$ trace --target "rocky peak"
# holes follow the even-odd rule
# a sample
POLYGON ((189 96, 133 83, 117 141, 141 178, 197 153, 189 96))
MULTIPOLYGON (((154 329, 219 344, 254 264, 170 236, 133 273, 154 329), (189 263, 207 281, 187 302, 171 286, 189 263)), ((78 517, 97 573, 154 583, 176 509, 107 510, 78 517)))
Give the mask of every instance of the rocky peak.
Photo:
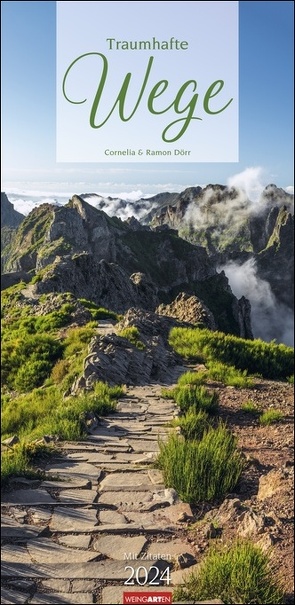
POLYGON ((172 317, 180 321, 186 322, 194 325, 200 322, 210 329, 215 330, 217 329, 215 320, 212 312, 208 308, 197 296, 180 292, 173 302, 167 305, 163 304, 156 309, 156 312, 161 315, 172 317))
POLYGON ((175 325, 180 325, 177 321, 167 317, 162 317, 154 313, 131 307, 123 318, 116 326, 116 333, 94 337, 89 346, 89 353, 84 361, 84 374, 73 384, 72 395, 80 389, 91 389, 94 383, 100 380, 106 381, 110 384, 148 384, 154 380, 165 381, 169 380, 169 374, 180 360, 168 343, 169 330, 175 325), (128 328, 137 328, 138 344, 131 342, 128 338, 121 336, 120 332, 128 328))
POLYGON ((5 227, 16 228, 18 227, 25 217, 20 213, 15 210, 13 204, 9 201, 5 192, 1 192, 1 227, 5 227))

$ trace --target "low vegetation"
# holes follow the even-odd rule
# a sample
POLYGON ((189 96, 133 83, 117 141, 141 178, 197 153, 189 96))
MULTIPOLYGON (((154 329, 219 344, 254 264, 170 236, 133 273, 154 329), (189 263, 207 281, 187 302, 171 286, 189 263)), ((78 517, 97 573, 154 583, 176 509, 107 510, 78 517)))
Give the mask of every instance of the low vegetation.
POLYGON ((213 414, 218 410, 218 395, 216 392, 208 390, 205 386, 197 386, 193 384, 179 384, 172 389, 163 389, 162 394, 167 398, 173 399, 179 407, 181 412, 184 413, 193 408, 195 412, 202 411, 213 414))
POLYGON ((221 382, 227 386, 232 386, 238 388, 251 388, 255 385, 252 377, 248 376, 247 370, 238 370, 235 366, 215 361, 209 361, 208 364, 208 376, 213 380, 221 382))
POLYGON ((259 339, 253 340, 248 340, 235 336, 205 329, 191 328, 173 328, 170 333, 169 342, 176 352, 187 359, 198 360, 202 359, 204 363, 219 362, 253 374, 259 374, 265 378, 278 379, 287 379, 294 371, 294 349, 283 344, 267 343, 259 339))
POLYGON ((238 541, 230 545, 221 544, 218 549, 215 544, 209 551, 196 573, 190 574, 186 580, 183 587, 177 588, 174 592, 174 599, 178 601, 191 602, 216 598, 216 594, 226 604, 248 603, 265 604, 283 604, 283 594, 279 583, 271 572, 269 556, 262 551, 259 547, 248 541, 243 542, 238 541))
MULTIPOLYGON (((165 486, 174 488, 184 501, 194 504, 201 502, 211 501, 222 497, 236 486, 243 468, 242 458, 236 447, 236 440, 230 431, 221 422, 217 428, 209 427, 199 440, 187 440, 182 436, 172 433, 166 443, 160 442, 160 453, 158 459, 158 465, 163 471, 165 486)), ((199 420, 200 426, 203 421, 199 420)))
POLYGON ((59 389, 54 386, 36 389, 25 395, 21 395, 8 401, 4 402, 2 417, 2 430, 3 438, 17 434, 21 442, 2 454, 2 470, 4 481, 10 474, 25 474, 30 476, 33 472, 31 467, 32 457, 32 442, 41 438, 46 434, 62 440, 79 440, 87 435, 87 413, 91 412, 98 416, 106 415, 114 411, 116 406, 116 399, 123 394, 123 389, 119 387, 110 387, 104 383, 98 382, 92 392, 75 397, 64 399, 59 389))
POLYGON ((283 412, 279 410, 270 409, 265 411, 264 411, 261 415, 259 419, 260 424, 263 426, 267 426, 281 421, 284 417, 284 416, 283 412))
POLYGON ((205 432, 209 429, 210 425, 210 420, 209 415, 202 411, 196 412, 194 407, 190 407, 185 414, 176 418, 171 421, 171 426, 175 427, 179 427, 182 434, 186 440, 191 440, 193 439, 198 440, 202 439, 205 432))
POLYGON ((138 348, 138 349, 143 350, 145 349, 145 344, 140 340, 140 336, 138 328, 134 326, 132 326, 124 328, 117 332, 117 335, 128 340, 129 342, 138 348))
POLYGON ((109 319, 114 321, 118 321, 122 317, 116 313, 104 308, 96 304, 92 301, 82 298, 79 299, 79 301, 84 307, 90 311, 93 320, 98 320, 109 319))
MULTIPOLYGON (((4 481, 12 474, 32 474, 31 464, 36 454, 36 448, 33 444, 47 434, 59 439, 74 440, 86 435, 87 413, 92 412, 98 416, 107 414, 114 410, 116 398, 122 394, 121 387, 110 387, 103 383, 97 383, 93 391, 76 397, 64 398, 64 393, 68 392, 74 381, 83 372, 83 361, 88 352, 89 343, 95 333, 97 322, 93 321, 79 327, 70 327, 71 314, 75 308, 72 295, 61 295, 60 306, 54 311, 40 315, 32 315, 30 308, 23 299, 18 285, 5 291, 5 311, 2 322, 2 440, 15 434, 20 439, 19 443, 4 452, 2 463, 2 477, 4 481)), ((46 295, 42 295, 38 301, 46 305, 47 301, 46 295)))

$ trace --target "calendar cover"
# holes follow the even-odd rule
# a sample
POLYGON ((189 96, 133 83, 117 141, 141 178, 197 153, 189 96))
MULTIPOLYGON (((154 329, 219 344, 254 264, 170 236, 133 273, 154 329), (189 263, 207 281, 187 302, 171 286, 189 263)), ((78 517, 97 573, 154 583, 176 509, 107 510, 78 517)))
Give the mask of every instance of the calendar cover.
POLYGON ((2 6, 2 166, 1 229, 2 351, 2 603, 261 603, 291 603, 293 586, 292 488, 294 345, 293 297, 294 253, 293 164, 293 2, 128 2, 33 2, 3 1, 2 6))

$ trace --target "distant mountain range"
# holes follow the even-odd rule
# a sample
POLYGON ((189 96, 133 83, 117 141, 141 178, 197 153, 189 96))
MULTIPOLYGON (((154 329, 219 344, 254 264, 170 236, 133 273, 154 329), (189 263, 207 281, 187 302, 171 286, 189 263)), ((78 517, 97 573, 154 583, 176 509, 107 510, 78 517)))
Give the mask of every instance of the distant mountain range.
POLYGON ((240 299, 243 295, 251 300, 254 334, 268 340, 274 338, 289 343, 292 324, 293 296, 293 231, 294 227, 293 196, 273 185, 266 187, 258 201, 254 203, 240 190, 219 185, 209 185, 205 188, 191 187, 180 193, 163 193, 133 202, 91 193, 74 196, 66 206, 44 204, 36 208, 25 218, 14 210, 6 195, 2 194, 1 218, 5 236, 2 257, 3 272, 25 271, 38 273, 38 288, 68 290, 89 298, 120 311, 137 304, 152 309, 160 302, 170 302, 181 291, 198 295, 213 313, 218 327, 227 331, 241 332, 239 322, 229 310, 230 304, 222 302, 226 292, 233 297, 222 269, 229 278, 234 294, 240 299), (123 221, 116 217, 132 214, 136 217, 123 221))

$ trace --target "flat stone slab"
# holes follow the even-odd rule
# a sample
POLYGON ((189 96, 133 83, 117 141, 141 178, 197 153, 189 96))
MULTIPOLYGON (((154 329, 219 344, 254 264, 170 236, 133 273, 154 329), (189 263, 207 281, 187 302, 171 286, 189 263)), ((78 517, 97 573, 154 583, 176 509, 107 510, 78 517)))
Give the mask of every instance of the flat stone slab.
POLYGON ((50 530, 53 532, 75 533, 76 532, 91 532, 97 524, 96 509, 88 509, 79 508, 77 509, 65 507, 57 507, 54 511, 50 524, 50 530))
MULTIPOLYGON (((143 461, 146 463, 150 462, 151 458, 148 454, 144 456, 130 452, 131 453, 118 451, 116 453, 110 454, 105 454, 102 452, 90 453, 85 456, 85 460, 87 460, 91 463, 96 465, 97 464, 104 468, 106 464, 108 465, 115 464, 118 462, 125 462, 129 464, 133 463, 136 464, 143 461)), ((70 454, 68 457, 72 460, 78 460, 77 454, 70 454)))
POLYGON ((58 499, 61 504, 71 504, 74 506, 81 505, 92 504, 97 496, 97 490, 85 490, 87 489, 80 490, 76 490, 63 490, 59 495, 58 499))
POLYGON ((29 554, 34 562, 45 564, 69 562, 78 563, 87 562, 93 559, 98 555, 92 551, 82 552, 74 549, 68 548, 59 544, 48 538, 43 539, 38 539, 29 543, 27 547, 29 554))
MULTIPOLYGON (((20 564, 15 567, 11 564, 4 562, 2 570, 2 579, 14 577, 27 578, 54 579, 52 578, 63 579, 87 579, 110 580, 108 581, 116 580, 120 581, 128 579, 131 570, 125 568, 128 562, 120 561, 114 561, 107 559, 107 560, 84 563, 68 563, 36 564, 20 564)), ((132 561, 132 565, 135 570, 143 564, 139 561, 132 561)), ((145 568, 149 571, 151 565, 151 561, 145 561, 145 568)), ((138 577, 144 577, 141 569, 138 577)), ((37 599, 35 602, 38 603, 37 599)))
POLYGON ((193 519, 193 514, 190 505, 187 503, 179 502, 181 503, 172 504, 174 505, 170 507, 165 510, 165 514, 167 518, 169 518, 172 522, 173 523, 180 523, 186 521, 190 519, 193 519))
POLYGON ((135 452, 158 452, 159 449, 158 442, 154 440, 142 440, 142 438, 137 440, 133 438, 129 440, 129 443, 135 452))
POLYGON ((34 581, 30 580, 22 580, 18 579, 16 580, 9 580, 8 579, 6 588, 13 589, 11 590, 16 590, 31 591, 35 589, 36 584, 34 581))
POLYGON ((90 593, 77 593, 73 594, 57 593, 46 594, 42 593, 36 593, 30 603, 34 605, 53 604, 51 605, 64 604, 93 604, 93 595, 90 593))
POLYGON ((100 511, 99 516, 99 520, 101 524, 112 524, 116 525, 121 524, 128 524, 128 522, 123 514, 117 513, 116 511, 110 510, 106 510, 104 511, 100 511))
POLYGON ((101 427, 96 427, 87 438, 87 441, 91 443, 100 443, 108 445, 117 444, 122 447, 128 446, 127 439, 119 434, 110 434, 106 429, 101 427))
POLYGON ((80 549, 84 550, 88 549, 90 544, 91 538, 91 536, 85 535, 68 535, 66 536, 61 536, 58 538, 58 542, 63 545, 68 547, 80 549))
MULTIPOLYGON (((131 463, 114 461, 115 462, 109 463, 105 463, 100 465, 103 469, 103 470, 108 472, 111 473, 118 472, 122 471, 123 472, 131 470, 137 471, 141 469, 140 465, 136 464, 132 465, 131 463)), ((143 465, 143 469, 145 468, 143 465)))
POLYGON ((21 524, 11 517, 2 515, 1 531, 2 539, 7 538, 17 539, 25 541, 35 538, 44 530, 46 526, 37 526, 25 524, 21 524))
POLYGON ((2 504, 11 505, 13 506, 17 504, 20 505, 33 505, 45 504, 49 505, 51 504, 55 504, 56 501, 44 490, 36 488, 38 489, 26 489, 14 490, 8 493, 5 493, 2 498, 2 504))
MULTIPOLYGON (((165 531, 168 527, 168 523, 165 516, 166 508, 148 512, 138 512, 138 510, 132 511, 128 511, 125 516, 129 519, 130 523, 134 523, 140 525, 145 529, 150 529, 152 528, 165 531)), ((175 530, 176 526, 169 525, 169 529, 175 530)))
POLYGON ((155 469, 152 469, 148 470, 148 476, 151 482, 156 485, 159 484, 163 484, 163 475, 162 471, 155 469))
POLYGON ((131 486, 137 489, 141 484, 144 485, 150 483, 147 473, 141 473, 137 472, 133 473, 127 473, 114 473, 107 476, 100 484, 99 489, 103 491, 107 488, 110 489, 113 487, 123 486, 131 486))
MULTIPOLYGON (((97 452, 93 451, 89 452, 86 452, 85 457, 89 462, 93 463, 95 460, 95 464, 100 463, 108 462, 112 462, 115 458, 115 456, 110 454, 106 454, 101 451, 97 452)), ((73 453, 68 454, 67 458, 72 461, 79 460, 80 455, 82 455, 75 452, 73 453)))
POLYGON ((130 560, 129 554, 131 556, 132 560, 137 559, 147 542, 144 536, 126 537, 115 535, 109 535, 107 536, 103 536, 99 538, 94 542, 93 547, 95 550, 107 556, 112 559, 125 561, 130 560))
POLYGON ((186 580, 191 574, 196 572, 199 568, 199 564, 197 564, 185 569, 181 569, 176 571, 172 571, 171 576, 171 581, 174 586, 184 584, 186 580))
POLYGON ((42 587, 46 590, 53 590, 59 593, 60 592, 64 592, 69 593, 71 589, 71 585, 69 580, 47 579, 49 580, 43 580, 42 583, 42 587))
POLYGON ((96 588, 96 581, 91 579, 83 580, 82 580, 77 579, 72 581, 72 592, 75 593, 77 592, 82 593, 93 593, 96 588))
MULTIPOLYGON (((139 484, 138 486, 134 485, 109 485, 111 486, 105 485, 101 490, 101 486, 99 486, 99 493, 116 492, 128 492, 132 491, 141 492, 150 492, 148 491, 154 492, 160 490, 164 490, 166 486, 162 485, 154 485, 151 483, 144 484, 139 484)), ((138 470, 135 467, 134 471, 138 470)))
POLYGON ((120 508, 124 511, 133 510, 138 510, 139 506, 144 504, 145 505, 152 502, 152 493, 145 491, 129 491, 125 491, 113 492, 109 491, 107 492, 103 492, 99 497, 99 504, 113 505, 120 508))
POLYGON ((79 463, 80 462, 63 462, 46 466, 46 473, 50 473, 56 475, 67 476, 68 481, 68 475, 72 475, 74 480, 81 479, 81 478, 97 482, 99 479, 101 474, 101 470, 92 465, 85 462, 79 463))
POLYGON ((40 488, 45 489, 57 489, 61 490, 68 489, 79 489, 77 488, 87 489, 91 488, 91 482, 88 478, 83 479, 79 479, 67 477, 66 481, 59 480, 61 481, 53 480, 46 480, 41 483, 40 488))
POLYGON ((195 556, 194 550, 192 546, 186 542, 181 540, 175 539, 172 541, 160 541, 154 542, 148 547, 147 552, 147 556, 153 559, 160 559, 171 560, 178 555, 185 553, 189 553, 195 556))
POLYGON ((19 591, 2 588, 1 591, 1 602, 3 605, 20 604, 20 605, 26 603, 30 596, 30 595, 19 591))
POLYGON ((32 562, 28 552, 25 547, 13 544, 8 544, 3 546, 1 550, 1 558, 3 563, 7 562, 16 566, 20 564, 29 564, 32 562))
POLYGON ((63 442, 60 446, 61 450, 72 451, 85 451, 94 452, 95 450, 95 446, 88 443, 90 442, 86 441, 88 442, 83 442, 77 441, 79 442, 63 442))
POLYGON ((27 512, 29 512, 28 513, 32 519, 33 523, 40 524, 40 523, 47 524, 50 519, 52 515, 51 511, 47 511, 49 510, 45 508, 29 508, 27 512))

